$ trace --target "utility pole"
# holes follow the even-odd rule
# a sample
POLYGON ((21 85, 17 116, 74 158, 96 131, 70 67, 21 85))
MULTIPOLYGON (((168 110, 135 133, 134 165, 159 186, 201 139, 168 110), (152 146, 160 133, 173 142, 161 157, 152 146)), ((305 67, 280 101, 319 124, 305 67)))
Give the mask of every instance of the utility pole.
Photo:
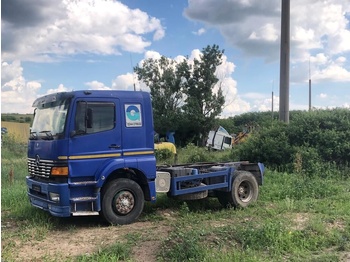
POLYGON ((272 101, 271 105, 272 119, 274 119, 274 80, 272 80, 272 94, 271 101, 272 101))
POLYGON ((289 70, 290 48, 290 0, 282 0, 281 25, 281 36, 280 59, 280 96, 279 115, 279 119, 284 122, 289 123, 289 70))
POLYGON ((272 102, 271 106, 272 108, 271 107, 272 115, 272 120, 274 117, 274 93, 272 90, 272 102))
POLYGON ((309 111, 311 111, 311 75, 310 62, 310 58, 309 60, 309 111))

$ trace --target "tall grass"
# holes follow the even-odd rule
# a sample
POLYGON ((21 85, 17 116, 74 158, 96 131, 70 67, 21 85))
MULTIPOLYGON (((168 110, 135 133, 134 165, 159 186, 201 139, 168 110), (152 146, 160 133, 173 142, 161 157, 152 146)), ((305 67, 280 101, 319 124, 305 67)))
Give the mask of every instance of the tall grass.
MULTIPOLYGON (((116 242, 108 246, 97 246, 94 253, 61 259, 67 261, 134 261, 133 251, 146 241, 152 241, 156 235, 161 242, 157 252, 157 261, 304 261, 346 261, 350 256, 350 188, 349 169, 339 169, 329 177, 318 173, 309 177, 297 172, 292 174, 267 170, 258 200, 255 204, 245 209, 223 209, 215 197, 198 203, 198 209, 193 209, 193 204, 167 198, 166 194, 160 194, 156 204, 146 203, 145 208, 140 220, 171 228, 170 233, 159 235, 156 226, 149 232, 147 237, 137 235, 138 228, 134 228, 125 237, 123 242, 116 242)), ((28 243, 32 240, 43 240, 56 230, 66 230, 86 219, 84 218, 68 224, 61 219, 52 217, 47 213, 31 207, 26 195, 25 177, 27 173, 26 158, 26 146, 18 143, 10 138, 3 140, 1 153, 2 163, 1 167, 2 237, 2 261, 16 261, 17 242, 28 243)), ((179 162, 188 162, 192 160, 200 162, 228 160, 226 155, 231 152, 209 152, 205 149, 190 145, 178 151, 179 162)), ((41 261, 54 261, 54 257, 42 257, 41 261)))
POLYGON ((348 179, 341 182, 334 178, 326 180, 319 178, 306 179, 298 175, 274 172, 267 172, 265 179, 265 184, 261 187, 260 198, 254 206, 243 210, 220 210, 212 212, 213 208, 193 213, 189 213, 178 222, 173 231, 163 244, 162 251, 159 256, 161 261, 314 261, 338 261, 345 257, 350 251, 350 184, 348 179))
POLYGON ((2 137, 1 146, 1 190, 2 210, 6 215, 8 210, 13 214, 19 212, 28 204, 27 201, 23 201, 26 199, 25 178, 27 173, 26 146, 27 145, 16 142, 15 137, 6 135, 2 137))

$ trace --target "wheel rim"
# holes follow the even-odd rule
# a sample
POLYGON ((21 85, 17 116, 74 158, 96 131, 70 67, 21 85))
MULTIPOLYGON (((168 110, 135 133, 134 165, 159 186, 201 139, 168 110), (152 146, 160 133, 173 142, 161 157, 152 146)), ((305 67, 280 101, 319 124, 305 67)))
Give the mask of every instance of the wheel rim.
POLYGON ((135 204, 135 200, 133 194, 129 191, 121 191, 117 193, 113 199, 113 203, 112 203, 114 211, 119 214, 123 215, 127 215, 129 213, 133 210, 135 204))
POLYGON ((253 193, 252 186, 249 182, 245 181, 241 183, 238 188, 238 196, 241 201, 245 203, 250 201, 252 198, 253 193))

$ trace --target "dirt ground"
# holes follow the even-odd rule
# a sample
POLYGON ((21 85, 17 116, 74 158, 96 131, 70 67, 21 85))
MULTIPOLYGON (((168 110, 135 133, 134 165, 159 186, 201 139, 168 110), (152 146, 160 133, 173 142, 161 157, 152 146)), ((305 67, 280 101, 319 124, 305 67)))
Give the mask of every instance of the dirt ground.
MULTIPOLYGON (((14 261, 65 261, 81 255, 87 255, 95 253, 104 248, 115 243, 125 243, 131 235, 135 236, 139 241, 133 247, 130 257, 130 261, 143 262, 152 262, 157 261, 157 254, 162 242, 167 238, 176 220, 176 214, 171 210, 165 210, 157 211, 157 215, 163 219, 153 222, 146 221, 136 222, 130 225, 116 226, 109 226, 102 223, 98 217, 80 217, 70 218, 66 220, 65 225, 55 230, 50 230, 41 238, 40 232, 31 232, 30 229, 24 231, 19 234, 17 225, 8 221, 3 221, 2 226, 2 231, 6 231, 10 236, 12 231, 16 236, 8 240, 3 238, 1 245, 3 251, 9 244, 12 251, 17 252, 11 256, 14 261)), ((291 229, 302 229, 310 216, 306 213, 298 213, 293 215, 291 229)), ((210 227, 220 227, 232 223, 232 221, 224 220, 218 221, 210 221, 210 227)), ((336 227, 343 228, 345 225, 338 221, 328 225, 329 228, 336 227)), ((344 252, 341 257, 341 261, 350 261, 350 253, 344 252)))
MULTIPOLYGON (((137 222, 129 225, 117 226, 109 226, 100 222, 98 218, 87 217, 73 218, 67 222, 69 229, 62 229, 52 230, 41 239, 36 239, 39 237, 17 237, 13 238, 9 241, 2 239, 2 250, 8 245, 16 247, 11 249, 17 252, 11 256, 16 261, 66 261, 80 255, 86 255, 98 252, 98 250, 118 242, 127 242, 127 235, 135 234, 142 239, 146 239, 146 241, 137 241, 137 245, 134 246, 130 256, 132 261, 149 262, 156 261, 156 255, 161 243, 167 236, 171 228, 171 222, 173 219, 169 212, 163 210, 161 214, 165 220, 154 222, 137 222), (70 224, 72 228, 69 228, 70 224)), ((15 231, 16 225, 6 222, 2 224, 2 231, 15 231)), ((30 231, 25 234, 30 234, 30 231)))

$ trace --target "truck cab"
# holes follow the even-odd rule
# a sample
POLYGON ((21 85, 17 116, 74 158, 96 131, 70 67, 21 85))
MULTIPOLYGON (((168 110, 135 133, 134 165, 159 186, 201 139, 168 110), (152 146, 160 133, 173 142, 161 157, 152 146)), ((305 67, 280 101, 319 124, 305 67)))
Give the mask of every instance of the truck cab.
POLYGON ((221 126, 215 130, 210 131, 208 135, 208 138, 206 143, 206 147, 210 150, 220 150, 231 149, 232 147, 232 136, 221 126))
POLYGON ((156 163, 154 152, 152 107, 149 93, 143 92, 121 91, 96 91, 88 90, 51 94, 34 100, 35 114, 28 144, 28 170, 29 174, 26 178, 29 199, 33 206, 49 211, 52 215, 61 217, 102 214, 111 223, 122 224, 135 218, 140 214, 143 208, 143 200, 156 201, 155 191, 156 163), (140 202, 137 198, 143 198, 140 202))

